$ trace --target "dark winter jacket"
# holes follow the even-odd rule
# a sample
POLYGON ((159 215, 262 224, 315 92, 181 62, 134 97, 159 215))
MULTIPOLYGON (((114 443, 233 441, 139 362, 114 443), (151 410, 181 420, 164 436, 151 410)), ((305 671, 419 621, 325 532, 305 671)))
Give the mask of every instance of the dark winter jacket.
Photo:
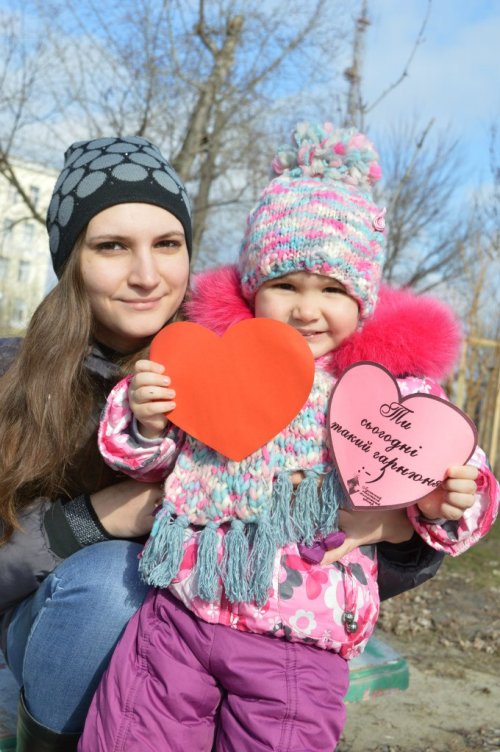
MULTIPOLYGON (((34 499, 33 504, 24 510, 19 518, 21 529, 16 531, 9 542, 0 547, 0 648, 5 648, 5 633, 13 606, 35 591, 41 582, 61 561, 85 546, 105 540, 110 538, 97 519, 86 493, 89 489, 82 487, 74 498, 34 499)), ((87 356, 86 366, 95 379, 96 389, 101 398, 96 406, 93 424, 89 428, 91 435, 97 426, 106 395, 120 377, 119 369, 113 362, 113 352, 97 344, 87 356)), ((19 338, 0 339, 0 376, 5 373, 14 359, 21 343, 19 338)), ((102 488, 119 480, 120 476, 105 469, 97 485, 102 488)))

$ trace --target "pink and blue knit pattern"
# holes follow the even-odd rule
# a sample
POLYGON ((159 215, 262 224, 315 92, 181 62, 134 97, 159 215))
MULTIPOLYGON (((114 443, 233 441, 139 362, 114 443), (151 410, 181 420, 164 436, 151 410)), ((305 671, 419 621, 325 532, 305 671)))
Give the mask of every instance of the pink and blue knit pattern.
POLYGON ((333 378, 328 372, 317 370, 314 384, 306 404, 289 425, 272 440, 241 462, 231 461, 187 435, 174 467, 166 479, 163 509, 157 514, 151 535, 140 562, 140 570, 144 579, 154 587, 167 587, 178 573, 183 551, 184 532, 190 524, 201 528, 197 561, 198 594, 203 600, 212 601, 217 582, 217 571, 222 572, 226 594, 230 601, 247 601, 253 598, 260 604, 267 600, 277 547, 293 541, 312 543, 318 534, 327 534, 336 528, 338 506, 342 493, 333 465, 327 438, 327 409, 333 378), (224 537, 224 559, 220 566, 217 560, 218 526, 230 524, 230 528, 224 537), (295 470, 303 470, 305 477, 294 494, 290 476, 295 470), (318 475, 327 476, 318 494, 318 475))
POLYGON ((384 258, 385 236, 384 212, 372 202, 371 186, 382 176, 377 154, 369 139, 353 129, 335 129, 330 123, 323 126, 298 125, 291 145, 280 148, 273 162, 273 170, 278 175, 263 192, 257 205, 249 216, 239 261, 243 293, 248 300, 252 300, 256 291, 265 281, 298 271, 307 271, 333 277, 343 283, 351 295, 359 302, 361 318, 370 317, 376 303, 384 258))
POLYGON ((305 405, 287 427, 261 448, 240 462, 230 460, 188 435, 174 467, 165 482, 165 496, 172 505, 177 515, 187 515, 190 524, 203 525, 210 521, 221 523, 237 518, 247 522, 256 522, 262 514, 271 509, 271 497, 276 476, 283 472, 290 473, 298 469, 324 474, 333 467, 329 446, 327 425, 327 411, 333 380, 331 375, 321 370, 317 370, 313 387, 305 405))

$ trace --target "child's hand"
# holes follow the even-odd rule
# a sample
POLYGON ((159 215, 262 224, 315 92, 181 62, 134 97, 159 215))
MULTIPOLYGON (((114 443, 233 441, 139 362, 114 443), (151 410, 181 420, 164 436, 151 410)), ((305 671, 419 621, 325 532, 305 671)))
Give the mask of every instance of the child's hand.
POLYGON ((392 543, 401 543, 411 539, 414 532, 413 527, 409 520, 405 509, 383 510, 339 510, 339 527, 346 535, 345 541, 339 546, 326 552, 321 562, 323 566, 331 564, 346 555, 359 546, 378 543, 382 541, 388 541, 392 543))
POLYGON ((457 521, 462 517, 465 511, 473 505, 477 488, 475 481, 478 474, 478 469, 470 464, 463 466, 455 466, 448 469, 446 479, 441 486, 416 503, 421 513, 429 519, 444 519, 457 521))
POLYGON ((173 400, 176 394, 174 390, 169 388, 170 378, 164 374, 164 366, 149 360, 139 360, 135 365, 135 375, 130 383, 128 395, 131 409, 138 423, 141 434, 146 438, 156 438, 160 436, 166 427, 168 420, 165 414, 175 408, 176 404, 173 400))

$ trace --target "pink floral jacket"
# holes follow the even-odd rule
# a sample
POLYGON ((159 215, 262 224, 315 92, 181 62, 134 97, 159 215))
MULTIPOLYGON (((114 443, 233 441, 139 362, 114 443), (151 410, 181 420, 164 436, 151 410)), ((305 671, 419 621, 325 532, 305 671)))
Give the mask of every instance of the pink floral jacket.
MULTIPOLYGON (((219 580, 215 598, 209 603, 198 597, 195 572, 199 529, 191 526, 185 530, 184 552, 179 572, 169 587, 170 591, 200 618, 208 622, 223 624, 235 629, 283 637, 335 651, 348 660, 361 652, 373 631, 379 612, 376 546, 364 546, 353 551, 336 564, 325 566, 311 564, 301 558, 297 544, 291 543, 278 550, 274 563, 271 588, 267 602, 259 608, 255 603, 231 602, 225 597, 223 582, 219 580)), ((154 482, 170 474, 175 475, 182 462, 184 437, 176 428, 159 441, 146 441, 136 432, 128 401, 128 379, 124 379, 112 391, 103 415, 99 435, 100 449, 107 463, 139 480, 154 482)), ((477 449, 470 462, 480 469, 476 502, 458 523, 435 524, 422 519, 416 506, 408 508, 408 515, 415 529, 430 546, 454 555, 461 553, 489 531, 498 511, 499 490, 482 450, 477 449)), ((402 395, 419 392, 443 396, 442 390, 434 379, 420 376, 406 376, 397 380, 402 395)), ((407 313, 416 298, 411 297, 409 307, 407 294, 385 291, 384 298, 391 306, 392 332, 402 313, 406 311, 405 338, 410 338, 407 313)), ((206 301, 203 294, 205 288, 216 310, 220 305, 220 288, 212 301, 212 283, 203 288, 205 275, 190 307, 190 316, 207 325, 207 321, 199 313, 206 301)), ((403 367, 400 351, 393 363, 363 351, 357 345, 353 359, 375 359, 391 369, 395 376, 409 369, 403 367)), ((328 359, 320 365, 324 378, 335 384, 336 364, 328 359)), ((222 559, 227 526, 222 525, 217 532, 219 539, 219 559, 222 559)), ((450 317, 438 305, 434 312, 434 341, 436 337, 436 319, 450 317)), ((225 300, 231 300, 230 289, 237 301, 237 281, 226 287, 225 300)), ((442 353, 434 364, 434 373, 445 368, 442 353)), ((418 314, 420 326, 423 312, 430 309, 426 300, 418 314)), ((242 319, 241 307, 234 311, 233 321, 242 319)), ((410 357, 416 357, 414 339, 410 357)), ((234 272, 224 271, 229 281, 234 272)), ((447 329, 448 347, 452 331, 447 329)))

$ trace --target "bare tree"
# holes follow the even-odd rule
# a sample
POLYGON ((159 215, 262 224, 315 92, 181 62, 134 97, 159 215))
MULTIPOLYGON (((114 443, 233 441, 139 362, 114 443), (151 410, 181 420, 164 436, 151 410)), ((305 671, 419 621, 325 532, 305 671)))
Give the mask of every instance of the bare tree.
POLYGON ((442 132, 430 143, 429 134, 433 124, 432 120, 423 130, 414 123, 396 128, 386 136, 383 149, 385 172, 384 198, 387 204, 389 220, 387 260, 384 269, 384 276, 389 281, 426 290, 462 276, 470 229, 467 211, 458 205, 457 190, 459 183, 459 145, 442 132))
MULTIPOLYGON (((383 273, 387 281, 427 290, 462 276, 464 260, 470 249, 468 212, 457 203, 459 177, 460 146, 443 133, 435 135, 435 122, 433 118, 424 127, 411 123, 404 123, 388 132, 380 140, 385 179, 383 192, 378 198, 387 204, 388 224, 388 249, 383 273)), ((363 98, 363 71, 365 38, 370 25, 369 0, 360 0, 359 12, 355 20, 351 46, 351 65, 343 72, 348 84, 345 104, 344 125, 354 125, 363 130, 369 124, 370 116, 385 98, 393 94, 408 76, 411 65, 423 41, 432 6, 432 0, 428 0, 422 18, 421 24, 402 70, 370 103, 363 98)))
MULTIPOLYGON (((483 335, 493 338, 500 339, 500 320, 498 314, 500 307, 500 290, 498 282, 500 278, 500 139, 498 130, 496 125, 492 125, 490 141, 490 166, 492 181, 490 192, 482 196, 482 213, 478 210, 478 220, 482 221, 481 228, 481 233, 485 263, 487 270, 487 280, 482 288, 481 315, 484 326, 483 335)), ((496 354, 500 359, 500 351, 496 354)))
MULTIPOLYGON (((489 150, 490 164, 490 168, 492 179, 492 195, 485 201, 484 210, 484 222, 489 231, 489 248, 487 252, 489 259, 498 266, 500 262, 500 136, 497 124, 493 123, 490 129, 490 146, 489 150)), ((500 300, 500 295, 497 289, 497 301, 500 300)))
POLYGON ((365 108, 362 97, 361 89, 362 85, 362 66, 364 58, 364 52, 365 34, 370 23, 368 12, 368 0, 362 0, 359 14, 355 21, 355 25, 352 43, 352 58, 350 66, 344 70, 344 76, 348 84, 345 106, 345 113, 343 121, 346 127, 354 125, 361 129, 363 124, 365 108))
POLYGON ((384 99, 401 85, 408 75, 410 67, 419 47, 423 44, 425 31, 429 18, 433 0, 427 0, 427 5, 421 25, 407 59, 397 78, 391 82, 370 102, 364 100, 362 92, 365 37, 370 25, 369 5, 368 0, 361 0, 359 12, 354 22, 354 30, 351 47, 351 63, 343 72, 348 85, 345 101, 344 122, 345 126, 355 125, 359 130, 364 130, 366 125, 367 117, 380 103, 384 99))
MULTIPOLYGON (((290 0, 276 25, 273 8, 247 5, 240 0, 220 0, 216 2, 169 0, 115 0, 104 7, 95 0, 65 0, 32 0, 52 67, 43 82, 37 81, 37 95, 52 104, 48 116, 37 122, 39 137, 45 145, 67 143, 69 131, 74 139, 111 133, 133 133, 150 137, 164 147, 183 179, 189 183, 195 211, 195 256, 201 246, 204 232, 214 207, 227 206, 246 195, 254 173, 263 167, 262 146, 269 144, 269 123, 281 131, 283 116, 278 105, 295 94, 300 98, 305 86, 336 75, 334 39, 341 37, 326 0, 317 0, 307 9, 299 0, 290 0), (318 54, 322 54, 326 67, 317 67, 318 54)), ((10 142, 0 169, 12 182, 16 177, 10 156, 16 153, 17 126, 11 121, 10 142)), ((28 95, 19 114, 28 119, 34 108, 28 95)))
MULTIPOLYGON (((16 54, 16 74, 24 83, 16 100, 9 92, 9 117, 0 122, 0 171, 18 191, 32 216, 42 221, 17 177, 12 155, 28 153, 31 142, 36 153, 60 155, 61 145, 75 139, 112 133, 146 135, 161 145, 189 187, 194 206, 195 256, 203 249, 200 260, 215 259, 220 252, 220 235, 230 236, 232 223, 241 231, 244 213, 262 185, 277 138, 306 108, 307 93, 317 88, 333 102, 339 75, 334 38, 347 45, 348 39, 339 27, 339 13, 333 22, 330 2, 317 0, 307 9, 300 0, 290 0, 277 25, 274 8, 244 4, 242 0, 110 0, 104 7, 95 0, 27 0, 37 17, 40 40, 24 46, 19 28, 13 26, 1 70, 8 81, 13 81, 13 50, 16 54)), ((417 127, 414 123, 380 138, 386 177, 384 199, 389 207, 389 249, 385 272, 388 280, 426 289, 461 274, 460 260, 469 247, 463 213, 455 204, 453 176, 460 147, 443 136, 434 136, 435 126, 417 127)), ((363 128, 376 106, 402 83, 422 41, 432 2, 427 0, 420 26, 402 72, 369 103, 362 96, 364 43, 369 24, 369 0, 359 0, 351 44, 351 66, 343 73, 348 82, 342 119, 363 128)))
POLYGON ((40 222, 44 221, 31 197, 19 179, 10 157, 15 141, 21 139, 23 131, 33 124, 34 118, 30 111, 29 103, 35 95, 43 69, 39 62, 43 52, 43 42, 41 38, 31 38, 31 54, 27 52, 25 45, 22 41, 24 34, 22 18, 17 18, 6 12, 0 11, 0 24, 2 28, 2 41, 0 61, 0 173, 19 194, 27 210, 27 215, 40 222))

